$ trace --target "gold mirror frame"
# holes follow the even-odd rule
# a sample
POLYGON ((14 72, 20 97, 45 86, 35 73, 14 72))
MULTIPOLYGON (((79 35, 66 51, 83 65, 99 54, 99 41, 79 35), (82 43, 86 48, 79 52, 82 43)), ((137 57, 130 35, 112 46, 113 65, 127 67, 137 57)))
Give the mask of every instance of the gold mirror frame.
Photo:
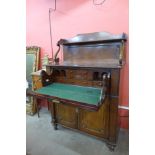
MULTIPOLYGON (((30 54, 34 55, 34 59, 32 67, 30 70, 33 72, 36 72, 39 68, 39 59, 40 51, 40 47, 34 46, 27 46, 26 49, 26 54, 27 54, 31 55, 30 54)), ((34 102, 34 98, 29 96, 26 96, 26 113, 32 115, 34 115, 36 112, 36 107, 34 102)), ((33 86, 32 78, 31 73, 29 73, 31 74, 26 76, 26 81, 27 79, 28 81, 27 76, 30 76, 32 88, 32 90, 34 89, 33 86)), ((26 75, 27 73, 27 67, 26 69, 26 75)), ((28 65, 29 64, 26 64, 26 68, 28 65)), ((26 63, 28 63, 27 61, 26 59, 26 63)), ((27 60, 27 57, 26 58, 27 60)))

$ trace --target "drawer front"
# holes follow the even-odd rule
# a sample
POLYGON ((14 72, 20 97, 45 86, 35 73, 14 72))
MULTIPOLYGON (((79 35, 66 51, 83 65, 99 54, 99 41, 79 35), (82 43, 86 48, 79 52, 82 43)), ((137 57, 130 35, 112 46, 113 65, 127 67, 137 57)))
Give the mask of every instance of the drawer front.
POLYGON ((66 70, 66 74, 67 78, 78 80, 92 80, 93 76, 92 77, 92 72, 87 70, 66 70))
POLYGON ((93 72, 92 71, 88 71, 87 76, 87 80, 93 80, 93 72))
POLYGON ((59 77, 55 79, 55 82, 64 83, 66 83, 66 78, 62 77, 59 77))
POLYGON ((66 79, 65 83, 68 84, 75 84, 75 80, 73 79, 66 79))
POLYGON ((75 80, 76 79, 83 80, 87 79, 88 71, 82 70, 77 70, 74 75, 75 80))
POLYGON ((66 70, 66 76, 68 79, 72 79, 74 74, 75 74, 75 70, 66 70))
POLYGON ((88 81, 80 80, 75 80, 74 83, 75 85, 86 86, 87 86, 91 87, 92 85, 92 81, 88 81))
POLYGON ((103 82, 101 81, 93 81, 92 84, 94 87, 99 87, 100 89, 103 85, 103 82))

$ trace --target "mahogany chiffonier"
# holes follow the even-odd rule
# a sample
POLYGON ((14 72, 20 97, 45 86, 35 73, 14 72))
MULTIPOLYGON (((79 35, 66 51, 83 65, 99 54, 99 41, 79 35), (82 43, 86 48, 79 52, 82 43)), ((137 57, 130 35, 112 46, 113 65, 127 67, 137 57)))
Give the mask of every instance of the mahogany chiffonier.
MULTIPOLYGON (((41 74, 42 88, 36 90, 31 93, 37 99, 43 98, 47 99, 51 106, 51 110, 52 122, 54 129, 58 129, 58 125, 62 125, 62 126, 92 135, 101 139, 105 141, 110 150, 114 150, 117 142, 118 128, 119 130, 118 119, 118 109, 119 89, 120 71, 124 64, 124 48, 126 39, 126 35, 124 33, 117 35, 112 34, 105 32, 96 32, 94 33, 80 34, 75 37, 68 39, 60 39, 57 44, 59 48, 55 55, 55 63, 51 65, 46 65, 46 72, 42 70, 41 74), (58 59, 57 56, 61 48, 62 47, 63 61, 61 64, 58 59)), ((39 115, 39 109, 38 112, 39 115)))

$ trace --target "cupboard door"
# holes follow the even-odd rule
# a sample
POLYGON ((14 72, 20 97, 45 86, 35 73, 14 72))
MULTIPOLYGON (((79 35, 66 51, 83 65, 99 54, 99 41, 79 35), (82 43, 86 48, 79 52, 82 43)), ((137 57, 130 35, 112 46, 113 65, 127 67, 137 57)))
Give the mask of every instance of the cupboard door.
POLYGON ((95 111, 91 111, 80 109, 79 112, 79 128, 80 130, 96 136, 98 137, 107 138, 108 136, 108 131, 109 115, 109 105, 108 103, 104 103, 99 109, 98 111, 94 112, 95 111))
POLYGON ((77 117, 76 108, 72 106, 67 105, 65 104, 57 103, 56 106, 56 116, 57 122, 67 127, 76 128, 77 128, 77 117))

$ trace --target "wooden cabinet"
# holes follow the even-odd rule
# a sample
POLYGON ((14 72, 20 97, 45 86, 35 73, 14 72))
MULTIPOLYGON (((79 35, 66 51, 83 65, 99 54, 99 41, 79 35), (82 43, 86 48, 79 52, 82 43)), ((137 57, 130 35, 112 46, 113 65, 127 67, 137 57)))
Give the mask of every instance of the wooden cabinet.
POLYGON ((113 35, 109 33, 105 32, 97 32, 95 33, 77 35, 76 37, 68 39, 63 39, 59 40, 57 44, 59 48, 55 56, 55 63, 46 66, 46 71, 48 72, 42 71, 42 85, 39 75, 33 75, 33 85, 36 90, 33 94, 35 97, 47 99, 50 103, 51 107, 52 122, 56 130, 58 124, 81 131, 100 138, 104 140, 112 151, 116 145, 118 133, 118 126, 117 122, 118 112, 119 85, 120 75, 120 71, 124 63, 123 56, 124 47, 126 39, 126 35, 124 33, 119 35, 113 35), (58 63, 57 55, 60 50, 60 46, 64 47, 63 48, 63 63, 58 63), (43 86, 44 87, 38 90, 37 89, 43 86))
MULTIPOLYGON (((120 69, 116 69, 110 68, 112 69, 102 68, 101 69, 95 68, 91 69, 87 68, 76 70, 78 69, 69 69, 64 67, 64 72, 66 72, 66 75, 72 73, 72 75, 67 78, 58 76, 55 76, 54 79, 58 85, 58 81, 63 84, 72 84, 72 86, 83 88, 100 89, 100 90, 106 87, 106 96, 104 100, 97 106, 98 108, 91 107, 91 105, 86 104, 80 103, 80 104, 73 100, 65 99, 65 96, 61 97, 55 97, 50 93, 51 96, 46 96, 49 100, 51 106, 52 122, 56 130, 58 124, 62 125, 65 127, 75 129, 78 131, 87 133, 87 134, 95 136, 102 139, 107 140, 108 145, 110 142, 110 147, 114 147, 116 143, 118 127, 117 123, 118 111, 118 107, 119 79, 120 69), (82 79, 77 79, 77 75, 82 74, 87 72, 87 76, 82 79), (107 76, 106 80, 101 80, 100 78, 103 72, 107 76), (113 76, 108 78, 109 73, 113 76), (87 80, 89 75, 91 80, 87 80), (95 72, 96 76, 93 76, 95 72), (63 81, 60 80, 63 78, 63 81)), ((71 91, 73 90, 62 87, 65 92, 71 91)), ((57 90, 58 94, 62 94, 60 90, 55 88, 54 90, 57 90)), ((79 92, 77 92, 78 99, 80 100, 79 92)), ((51 79, 47 76, 44 80, 51 79)), ((56 70, 58 71, 62 70, 57 67, 56 70)), ((56 68, 52 66, 54 72, 56 68)), ((35 77, 36 80, 39 77, 35 77)), ((88 89, 87 92, 91 92, 88 89)), ((52 83, 51 86, 53 85, 55 83, 52 83)), ((45 91, 46 88, 43 87, 45 91)), ((86 96, 81 96, 84 98, 86 96)), ((53 77, 51 75, 48 76, 53 77)))

